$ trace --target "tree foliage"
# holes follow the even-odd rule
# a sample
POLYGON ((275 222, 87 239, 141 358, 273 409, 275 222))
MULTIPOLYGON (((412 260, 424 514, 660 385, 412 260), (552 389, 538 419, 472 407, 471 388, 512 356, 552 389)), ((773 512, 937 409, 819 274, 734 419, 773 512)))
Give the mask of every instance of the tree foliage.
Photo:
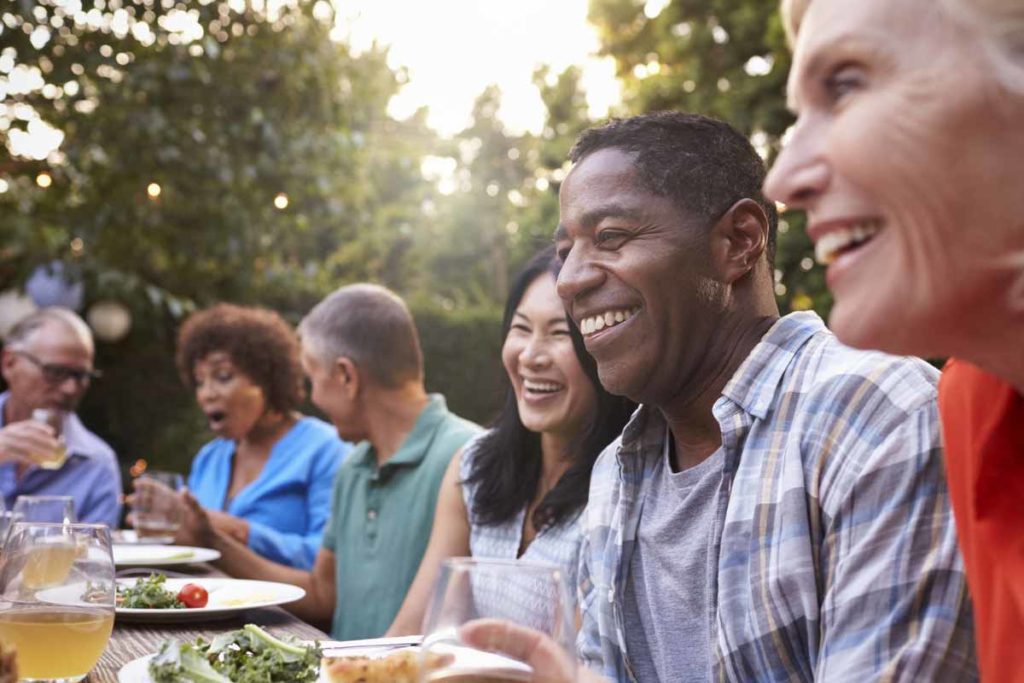
POLYGON ((188 452, 201 432, 190 418, 191 400, 178 384, 172 362, 174 333, 181 316, 220 299, 277 308, 293 321, 329 290, 347 281, 376 280, 403 290, 414 271, 409 249, 422 220, 420 206, 431 190, 420 174, 419 159, 435 143, 421 113, 404 122, 389 118, 385 108, 405 77, 387 66, 385 51, 376 47, 358 56, 330 36, 334 18, 327 3, 298 0, 271 12, 254 3, 213 0, 170 2, 166 0, 42 0, 6 5, 0 12, 0 125, 10 129, 0 153, 0 175, 7 191, 0 193, 0 289, 19 284, 37 265, 63 260, 67 272, 85 280, 88 301, 111 297, 131 305, 136 324, 126 341, 100 346, 98 359, 108 376, 90 392, 84 409, 93 424, 126 453, 188 452), (40 160, 12 154, 12 137, 38 117, 65 135, 58 151, 40 160), (33 88, 16 87, 27 75, 46 84, 33 88))

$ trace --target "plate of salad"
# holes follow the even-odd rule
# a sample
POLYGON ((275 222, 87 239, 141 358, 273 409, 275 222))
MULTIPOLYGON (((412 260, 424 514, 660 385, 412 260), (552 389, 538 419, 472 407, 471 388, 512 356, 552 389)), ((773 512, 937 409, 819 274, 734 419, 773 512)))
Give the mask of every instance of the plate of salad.
POLYGON ((118 683, 247 683, 251 681, 314 683, 318 681, 322 653, 319 644, 304 642, 290 636, 277 637, 255 625, 249 624, 241 629, 218 635, 208 641, 201 638, 193 642, 184 642, 172 639, 164 642, 157 653, 138 658, 124 665, 118 673, 118 683))
POLYGON ((247 609, 286 604, 305 597, 305 591, 299 587, 283 583, 225 578, 168 578, 162 574, 151 574, 150 576, 130 579, 118 579, 116 590, 116 617, 123 621, 173 623, 227 618, 247 609))

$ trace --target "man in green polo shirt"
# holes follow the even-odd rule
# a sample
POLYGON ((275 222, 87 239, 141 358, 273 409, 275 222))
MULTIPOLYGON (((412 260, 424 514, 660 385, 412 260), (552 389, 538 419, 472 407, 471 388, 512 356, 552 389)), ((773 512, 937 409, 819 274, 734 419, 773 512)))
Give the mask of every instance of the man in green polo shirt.
POLYGON ((417 571, 429 539, 440 484, 451 456, 481 428, 449 412, 441 395, 427 395, 423 383, 422 355, 413 319, 402 299, 381 286, 361 284, 340 288, 316 306, 300 325, 303 366, 312 386, 312 401, 333 421, 342 439, 359 443, 339 469, 335 481, 331 518, 325 529, 322 546, 310 573, 268 561, 210 526, 201 507, 186 494, 192 519, 185 526, 197 529, 197 541, 221 550, 220 566, 231 575, 291 583, 306 589, 306 598, 286 607, 308 622, 323 623, 333 615, 332 637, 345 640, 383 635, 396 614, 417 571))

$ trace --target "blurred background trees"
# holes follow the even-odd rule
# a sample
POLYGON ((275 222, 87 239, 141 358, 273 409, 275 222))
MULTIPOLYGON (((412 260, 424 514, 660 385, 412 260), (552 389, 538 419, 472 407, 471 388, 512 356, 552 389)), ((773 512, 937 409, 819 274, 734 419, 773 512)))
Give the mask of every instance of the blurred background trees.
MULTIPOLYGON (((533 77, 548 114, 540 133, 511 134, 496 115, 503 95, 495 86, 479 94, 468 127, 447 139, 430 130, 423 110, 402 121, 388 115, 388 103, 408 76, 389 67, 384 47, 354 52, 331 32, 335 19, 330 3, 310 0, 276 3, 272 12, 238 0, 17 0, 0 8, 0 180, 0 291, 21 290, 30 275, 57 263, 60 269, 42 278, 80 284, 82 310, 111 301, 129 310, 133 322, 127 336, 98 344, 98 362, 107 375, 90 390, 83 408, 86 420, 114 444, 126 464, 140 456, 183 471, 205 434, 198 412, 177 378, 172 362, 175 330, 188 312, 223 300, 274 307, 294 322, 329 290, 348 282, 373 279, 408 297, 421 328, 430 389, 446 392, 453 410, 485 422, 500 402, 499 321, 509 278, 538 247, 548 244, 558 218, 557 191, 567 172, 566 155, 576 135, 591 124, 579 69, 538 69, 533 77), (18 140, 29 134, 64 136, 56 153, 15 152, 18 140)), ((617 115, 676 108, 719 116, 739 126, 770 161, 791 119, 783 104, 788 57, 775 3, 758 0, 591 0, 591 20, 599 31, 602 53, 614 58, 624 94, 617 115)), ((782 309, 811 308, 825 314, 830 302, 797 216, 786 215, 780 235, 776 289, 782 309)))

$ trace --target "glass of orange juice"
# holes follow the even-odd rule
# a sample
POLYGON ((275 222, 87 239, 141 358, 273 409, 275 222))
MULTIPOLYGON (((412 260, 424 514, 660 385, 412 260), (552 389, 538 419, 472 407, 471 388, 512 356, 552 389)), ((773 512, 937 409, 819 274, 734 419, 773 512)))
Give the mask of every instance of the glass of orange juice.
POLYGON ((0 570, 0 637, 5 649, 13 648, 16 652, 20 681, 53 681, 57 683, 71 683, 83 680, 97 662, 107 644, 113 627, 115 603, 114 567, 108 526, 95 524, 56 524, 15 522, 10 529, 0 570))

